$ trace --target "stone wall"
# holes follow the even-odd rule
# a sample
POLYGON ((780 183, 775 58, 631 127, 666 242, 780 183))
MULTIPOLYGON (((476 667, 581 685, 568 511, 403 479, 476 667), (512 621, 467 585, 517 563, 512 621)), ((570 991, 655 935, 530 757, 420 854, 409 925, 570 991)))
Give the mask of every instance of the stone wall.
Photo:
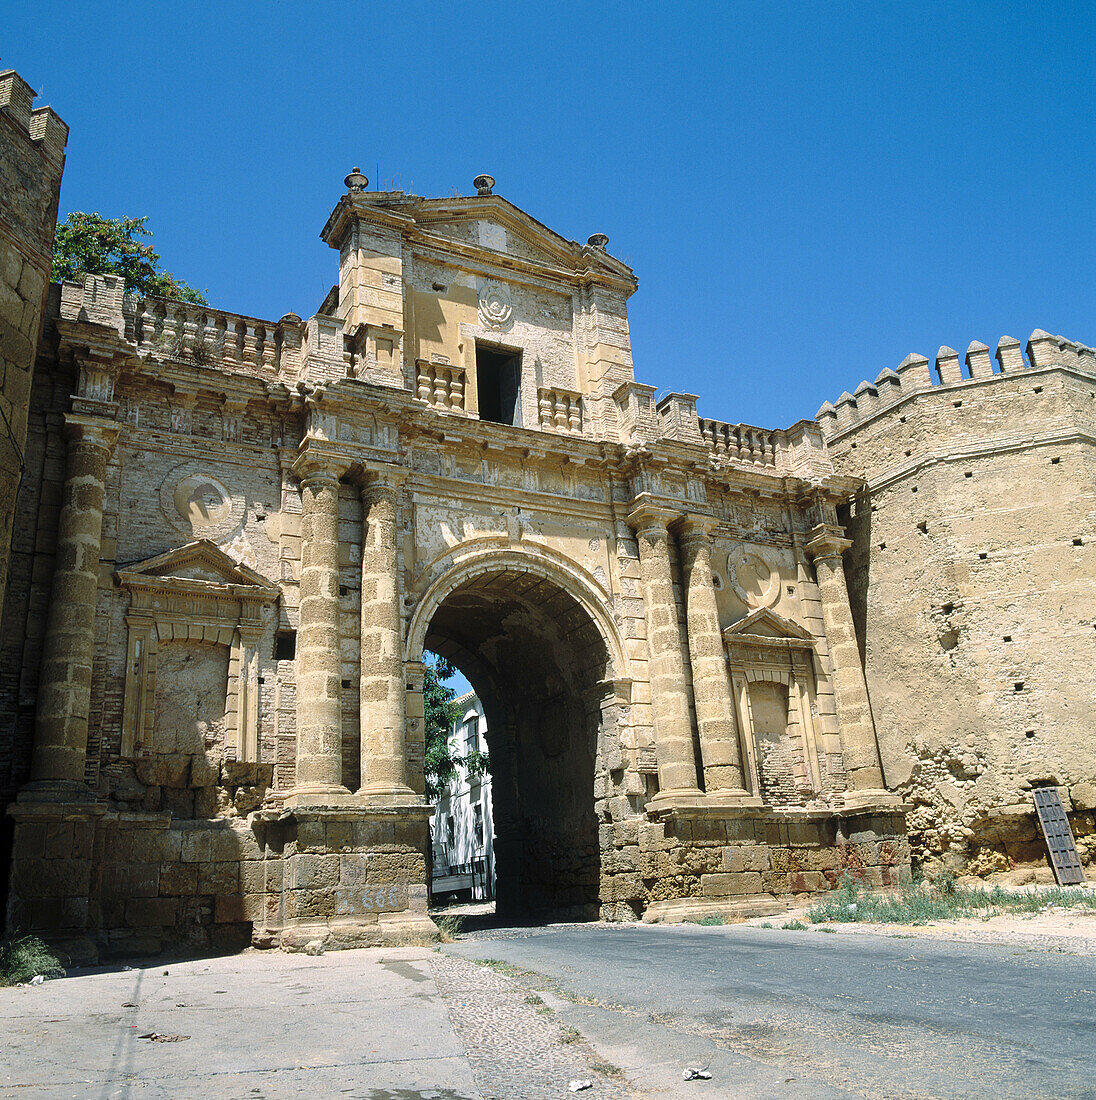
POLYGON ((433 649, 467 674, 484 703, 492 761, 499 906, 514 915, 633 918, 694 898, 732 913, 833 884, 846 847, 843 821, 883 813, 863 867, 903 866, 899 811, 883 783, 840 557, 847 546, 835 510, 861 483, 833 473, 816 425, 771 431, 698 419, 691 395, 664 396, 632 379, 625 304, 636 280, 596 235, 584 246, 561 239, 495 195, 452 201, 363 192, 354 173, 323 235, 339 252, 340 284, 306 323, 290 312, 276 322, 125 294, 117 277, 96 275, 58 289, 31 399, 31 439, 39 467, 20 492, 19 572, 6 601, 21 634, 0 677, 0 712, 19 732, 20 757, 12 914, 80 950, 149 951, 168 941, 208 949, 242 941, 346 945, 427 933, 429 816, 424 793, 423 658, 433 649), (472 392, 477 339, 522 352, 521 425, 480 421, 472 392), (627 839, 655 821, 667 844, 627 839))
POLYGON ((1096 656, 1096 451, 1096 352, 1037 330, 1028 343, 1026 360, 1017 340, 1002 338, 994 365, 984 344, 972 343, 962 372, 957 353, 941 347, 933 380, 926 358, 914 356, 819 413, 837 469, 868 479, 847 517, 854 545, 847 562, 849 583, 887 780, 913 806, 909 820, 916 859, 986 872, 1046 859, 1033 814, 1030 789, 1041 784, 1059 785, 1087 863, 1093 845, 1090 812, 1096 804, 1096 708, 1092 702, 1096 656))
MULTIPOLYGON (((0 630, 4 627, 3 610, 10 569, 10 549, 17 509, 17 491, 25 470, 34 477, 36 456, 27 447, 28 418, 36 351, 42 331, 68 128, 49 107, 32 108, 35 93, 19 75, 10 70, 0 73, 0 630)), ((5 711, 6 721, 0 728, 0 815, 13 793, 13 770, 18 774, 10 727, 12 711, 5 711)), ((0 841, 0 869, 6 866, 6 844, 0 841)), ((12 670, 5 659, 5 676, 17 675, 18 661, 12 670)))

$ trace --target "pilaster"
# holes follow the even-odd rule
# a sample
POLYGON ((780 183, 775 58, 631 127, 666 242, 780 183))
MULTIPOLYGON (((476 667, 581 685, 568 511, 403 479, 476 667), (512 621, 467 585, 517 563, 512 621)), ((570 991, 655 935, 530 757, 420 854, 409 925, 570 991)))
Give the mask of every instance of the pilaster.
POLYGON ((400 607, 400 583, 397 552, 397 517, 399 486, 407 475, 402 468, 386 464, 368 464, 361 489, 363 521, 361 587, 361 771, 363 783, 360 793, 379 805, 401 805, 420 798, 410 784, 407 740, 406 677, 404 668, 400 607))
POLYGON ((297 646, 297 749, 295 786, 286 796, 287 805, 329 804, 347 799, 350 794, 341 782, 342 756, 341 684, 339 641, 339 604, 338 517, 339 479, 346 467, 335 458, 306 444, 293 469, 300 479, 302 496, 300 610, 297 646))
POLYGON ((93 797, 83 783, 87 743, 104 494, 107 463, 120 429, 114 421, 79 413, 69 413, 65 419, 67 451, 54 573, 42 657, 30 784, 20 794, 20 801, 87 801, 93 797))
POLYGON ((627 519, 637 534, 644 594, 653 711, 660 790, 654 803, 703 797, 697 785, 697 774, 683 650, 684 646, 674 591, 670 557, 668 524, 679 517, 675 510, 641 499, 636 501, 627 519))
POLYGON ((805 549, 813 559, 821 599, 824 625, 833 667, 833 685, 845 768, 848 779, 847 805, 888 805, 898 800, 884 789, 880 758, 864 675, 856 640, 841 555, 852 545, 841 527, 823 523, 814 527, 805 549))
POLYGON ((717 522, 713 517, 692 515, 685 518, 678 527, 683 566, 688 640, 693 680, 693 694, 701 751, 706 791, 746 798, 739 736, 716 600, 711 567, 711 533, 717 522))

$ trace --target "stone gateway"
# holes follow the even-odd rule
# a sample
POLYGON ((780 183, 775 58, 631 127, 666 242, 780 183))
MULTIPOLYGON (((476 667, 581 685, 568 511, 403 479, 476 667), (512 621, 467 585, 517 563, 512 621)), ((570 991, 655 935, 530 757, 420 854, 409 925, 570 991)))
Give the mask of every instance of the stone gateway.
POLYGON ((352 946, 429 934, 430 807, 424 796, 423 653, 442 653, 467 675, 482 701, 489 733, 499 912, 510 916, 663 920, 704 913, 775 913, 793 896, 832 888, 846 871, 873 885, 895 885, 911 875, 904 804, 883 776, 900 753, 869 700, 869 683, 897 730, 875 647, 862 662, 864 579, 845 563, 871 473, 848 458, 849 408, 777 431, 699 417, 694 395, 657 392, 634 378, 626 307, 637 281, 598 233, 582 245, 562 238, 494 192, 494 179, 478 176, 473 196, 432 199, 375 190, 356 168, 321 233, 338 258, 338 280, 314 316, 262 320, 193 304, 127 295, 114 275, 50 287, 29 408, 0 646, 0 777, 11 825, 8 924, 61 940, 74 957, 258 944, 352 946))

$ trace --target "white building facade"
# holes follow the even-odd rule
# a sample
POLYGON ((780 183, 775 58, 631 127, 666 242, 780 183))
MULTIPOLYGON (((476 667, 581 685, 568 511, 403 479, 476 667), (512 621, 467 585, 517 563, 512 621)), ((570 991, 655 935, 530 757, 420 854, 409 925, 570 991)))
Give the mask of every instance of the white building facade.
MULTIPOLYGON (((438 798, 432 825, 432 893, 435 906, 453 900, 490 900, 494 898, 495 871, 494 867, 491 777, 490 773, 470 774, 470 768, 458 764, 457 776, 438 798)), ((482 703, 473 691, 454 700, 461 711, 450 732, 450 747, 455 758, 466 759, 473 753, 487 754, 486 723, 482 703)))

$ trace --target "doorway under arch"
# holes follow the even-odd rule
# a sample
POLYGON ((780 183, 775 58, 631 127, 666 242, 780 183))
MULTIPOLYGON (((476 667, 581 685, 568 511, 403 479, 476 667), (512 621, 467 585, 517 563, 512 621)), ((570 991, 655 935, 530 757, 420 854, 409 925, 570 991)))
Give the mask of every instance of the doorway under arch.
POLYGON ((412 633, 413 646, 443 655, 465 675, 479 696, 485 712, 492 777, 497 913, 506 919, 596 919, 599 913, 600 859, 594 778, 605 763, 599 760, 599 732, 605 723, 605 682, 614 676, 618 651, 604 618, 565 577, 554 577, 540 562, 533 566, 516 558, 490 567, 456 568, 431 590, 412 633))

